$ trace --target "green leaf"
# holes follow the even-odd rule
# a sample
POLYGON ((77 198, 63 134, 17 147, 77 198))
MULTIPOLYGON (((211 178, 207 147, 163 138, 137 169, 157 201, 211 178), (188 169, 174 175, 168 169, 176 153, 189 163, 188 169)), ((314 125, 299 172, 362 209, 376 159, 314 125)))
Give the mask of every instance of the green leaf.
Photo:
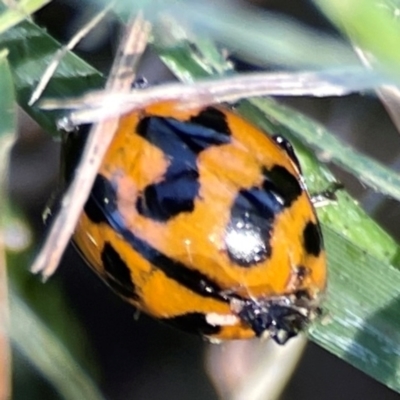
MULTIPOLYGON (((242 103, 238 110, 244 115, 255 122, 267 132, 276 133, 278 132, 291 140, 296 149, 296 153, 300 160, 307 185, 311 193, 318 193, 324 191, 334 181, 334 177, 326 167, 318 161, 314 154, 304 144, 309 144, 305 138, 304 131, 312 135, 311 127, 318 124, 288 107, 279 104, 271 99, 252 99, 242 103), (280 112, 278 120, 276 117, 276 109, 280 112), (274 111, 269 113, 270 109, 274 111)), ((373 256, 391 262, 396 257, 398 249, 397 243, 377 225, 359 206, 351 197, 341 190, 337 195, 338 199, 336 203, 318 209, 318 217, 322 223, 373 256)), ((331 139, 334 135, 325 130, 322 138, 319 130, 314 130, 312 144, 320 137, 319 147, 323 148, 325 134, 331 139)), ((329 140, 327 140, 327 151, 329 151, 329 140)), ((373 170, 373 163, 369 171, 373 170)))
POLYGON ((3 49, 0 53, 0 69, 1 75, 0 84, 0 88, 2 95, 0 98, 0 108, 2 125, 0 134, 1 138, 6 137, 15 139, 16 120, 15 111, 15 95, 11 72, 9 67, 8 58, 8 51, 3 49))
POLYGON ((52 0, 23 0, 15 3, 13 8, 6 7, 4 3, 0 3, 0 35, 4 32, 14 26, 26 19, 32 14, 37 11, 45 5, 47 4, 52 0))
MULTIPOLYGON (((326 308, 328 313, 325 322, 323 319, 312 331, 311 338, 317 343, 358 368, 372 376, 394 390, 400 391, 399 375, 400 369, 400 317, 399 313, 400 285, 400 274, 397 263, 391 266, 391 259, 399 255, 391 252, 385 257, 376 257, 355 242, 351 242, 345 238, 337 231, 324 224, 323 231, 327 249, 329 270, 329 287, 326 308)), ((386 241, 383 236, 376 242, 370 242, 370 247, 380 246, 386 241)), ((348 220, 350 228, 354 221, 348 220)))
POLYGON ((308 118, 292 109, 285 107, 271 100, 266 99, 262 100, 251 100, 254 105, 265 112, 276 124, 281 129, 288 129, 295 132, 295 135, 303 142, 320 154, 322 154, 324 159, 342 167, 368 186, 382 193, 390 196, 400 201, 400 176, 377 161, 355 150, 338 139, 320 124, 308 118))
POLYGON ((7 331, 8 325, 8 320, 6 311, 8 307, 8 291, 7 272, 6 257, 4 241, 4 228, 6 220, 5 213, 7 202, 7 192, 9 159, 11 147, 14 142, 16 134, 15 130, 16 126, 15 111, 14 109, 15 105, 14 101, 15 95, 10 71, 7 60, 7 51, 1 51, 0 56, 0 120, 2 123, 0 125, 0 307, 1 311, 0 316, 0 351, 2 355, 0 368, 1 396, 8 398, 10 394, 11 366, 10 354, 11 354, 7 331))
POLYGON ((16 124, 15 109, 15 95, 12 78, 7 58, 8 52, 4 50, 0 52, 0 119, 1 123, 0 128, 0 173, 1 199, 2 204, 5 197, 4 190, 6 186, 6 176, 8 165, 10 148, 15 139, 16 124))
POLYGON ((349 36, 350 39, 363 49, 370 52, 392 72, 398 77, 398 67, 400 64, 400 55, 397 50, 400 37, 400 26, 396 14, 393 12, 397 9, 391 1, 359 0, 314 0, 314 2, 339 29, 349 36))
POLYGON ((37 316, 29 306, 22 301, 19 294, 15 290, 11 289, 10 294, 10 313, 12 317, 12 321, 10 334, 15 346, 38 370, 56 389, 62 396, 65 400, 87 399, 100 400, 104 398, 86 373, 76 362, 65 347, 54 334, 37 316))
MULTIPOLYGON (((42 70, 32 68, 36 60, 18 59, 17 54, 22 54, 29 58, 35 51, 34 39, 30 40, 31 48, 22 42, 22 37, 17 39, 24 27, 26 33, 31 23, 25 22, 2 36, 3 49, 0 53, 0 160, 0 214, 1 232, 7 247, 7 259, 9 272, 10 314, 10 327, 8 333, 14 347, 50 382, 63 398, 74 400, 78 398, 93 399, 103 399, 102 395, 91 380, 65 347, 66 342, 72 343, 71 339, 62 343, 52 330, 38 317, 37 309, 44 308, 52 315, 52 327, 54 328, 63 316, 67 317, 64 322, 68 321, 68 328, 76 329, 73 338, 79 339, 79 345, 83 348, 84 338, 73 316, 68 314, 59 291, 55 286, 51 287, 43 288, 41 283, 26 270, 30 259, 27 254, 21 253, 21 248, 29 245, 29 230, 19 215, 11 209, 6 190, 7 183, 9 152, 16 136, 15 96, 13 78, 18 83, 17 88, 20 99, 25 103, 28 84, 33 77, 29 72, 40 74, 43 70, 44 61, 40 63, 42 70), (11 71, 7 58, 8 50, 4 48, 5 38, 9 41, 13 61, 11 71), (32 279, 27 283, 27 274, 32 279), (37 302, 39 290, 41 296, 37 302), (23 237, 26 243, 21 243, 23 237), (35 296, 28 295, 35 292, 35 296), (42 302, 42 308, 38 303, 42 302)), ((55 122, 43 116, 46 126, 52 126, 55 122)), ((75 57, 69 59, 77 65, 86 65, 75 57)), ((55 81, 56 90, 59 86, 59 81, 55 81)), ((47 37, 49 43, 56 43, 47 37)), ((87 356, 87 345, 85 351, 87 356)))
MULTIPOLYGON (((317 210, 322 225, 328 260, 329 277, 327 298, 325 304, 326 315, 310 332, 311 339, 336 355, 379 380, 395 390, 400 391, 398 376, 400 365, 400 315, 397 308, 400 291, 399 247, 396 242, 373 221, 346 193, 339 192, 337 203, 317 210)), ((319 163, 313 155, 297 142, 299 138, 303 139, 302 131, 316 123, 304 116, 300 119, 297 112, 270 100, 254 99, 241 107, 242 112, 256 121, 269 132, 278 132, 290 138, 295 146, 309 187, 312 191, 317 192, 324 189, 332 178, 325 166, 319 163), (267 114, 271 106, 281 113, 279 121, 275 119, 275 113, 267 114), (264 113, 264 119, 259 114, 261 109, 264 113)), ((368 171, 374 170, 372 163, 368 171)), ((321 138, 321 147, 325 142, 321 138)))
MULTIPOLYGON (((33 23, 28 21, 24 21, 15 27, 0 35, 0 48, 6 48, 9 52, 9 60, 13 76, 19 104, 48 132, 56 136, 60 135, 55 121, 63 116, 63 111, 43 112, 37 106, 29 107, 27 104, 34 88, 39 81, 45 69, 54 55, 62 46, 43 30, 33 23)), ((54 98, 80 95, 87 91, 102 88, 104 80, 100 73, 84 61, 69 51, 63 59, 43 95, 54 98)))
MULTIPOLYGON (((163 32, 159 36, 159 43, 166 46, 171 34, 190 41, 193 37, 199 45, 198 38, 209 38, 228 48, 231 52, 245 56, 247 60, 265 65, 278 64, 297 68, 352 65, 359 63, 357 58, 352 51, 350 46, 340 39, 312 29, 280 13, 276 13, 252 7, 248 4, 241 8, 237 2, 218 2, 207 0, 195 2, 188 0, 171 1, 167 0, 155 1, 143 0, 134 2, 127 0, 122 0, 118 5, 118 14, 124 16, 132 12, 132 6, 137 10, 144 9, 146 18, 150 19, 163 32), (191 27, 184 30, 183 25, 191 27)), ((105 0, 96 1, 104 4, 105 0)))
MULTIPOLYGON (((3 229, 7 251, 7 258, 9 281, 10 315, 10 325, 9 334, 13 347, 24 360, 24 364, 34 367, 39 373, 59 394, 61 398, 73 400, 79 398, 78 393, 85 394, 85 398, 97 400, 104 399, 88 373, 93 371, 93 360, 91 356, 90 344, 85 336, 85 330, 79 323, 68 304, 59 284, 45 285, 29 272, 28 267, 32 258, 32 233, 21 212, 8 204, 3 215, 4 219, 3 229)), ((21 382, 17 380, 14 384, 17 392, 20 387, 21 382)), ((31 387, 33 393, 35 388, 31 387)))

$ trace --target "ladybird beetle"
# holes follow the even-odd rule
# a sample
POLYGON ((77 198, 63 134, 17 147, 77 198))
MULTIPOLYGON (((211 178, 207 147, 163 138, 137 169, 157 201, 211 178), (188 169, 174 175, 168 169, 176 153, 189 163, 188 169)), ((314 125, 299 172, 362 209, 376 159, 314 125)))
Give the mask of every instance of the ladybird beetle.
MULTIPOLYGON (((103 162, 73 237, 74 243, 92 269, 114 290, 127 301, 147 314, 187 331, 197 333, 213 341, 269 336, 281 345, 303 330, 320 312, 319 306, 326 284, 326 263, 320 227, 311 201, 302 178, 299 165, 290 143, 281 137, 271 138, 231 110, 221 106, 185 110, 171 102, 161 102, 121 117, 118 129, 103 162)), ((68 136, 66 148, 73 149, 74 138, 83 134, 79 133, 68 136)), ((71 173, 71 164, 66 171, 71 173)))

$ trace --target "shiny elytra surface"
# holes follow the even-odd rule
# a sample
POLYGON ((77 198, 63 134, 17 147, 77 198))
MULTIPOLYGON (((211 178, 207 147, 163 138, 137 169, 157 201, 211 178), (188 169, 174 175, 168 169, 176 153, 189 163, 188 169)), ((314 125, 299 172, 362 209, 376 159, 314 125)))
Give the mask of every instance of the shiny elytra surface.
POLYGON ((80 219, 74 238, 75 243, 91 267, 118 293, 135 306, 153 316, 202 335, 222 339, 254 337, 254 332, 241 321, 223 327, 208 324, 205 317, 211 313, 234 317, 230 302, 232 297, 254 300, 286 295, 303 290, 313 299, 318 299, 324 290, 326 282, 325 255, 317 219, 296 164, 284 149, 260 130, 230 110, 220 107, 185 110, 168 103, 161 103, 122 117, 118 130, 104 160, 90 198, 80 219))

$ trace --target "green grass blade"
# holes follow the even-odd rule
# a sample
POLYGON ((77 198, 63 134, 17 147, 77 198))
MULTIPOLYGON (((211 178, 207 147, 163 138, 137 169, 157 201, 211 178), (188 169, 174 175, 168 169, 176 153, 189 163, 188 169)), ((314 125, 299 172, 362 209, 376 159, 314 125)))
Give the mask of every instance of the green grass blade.
POLYGON ((16 131, 15 100, 15 95, 12 77, 7 58, 8 52, 4 49, 0 54, 0 121, 1 121, 0 128, 0 176, 2 180, 0 184, 2 189, 2 200, 6 196, 3 192, 6 184, 8 163, 9 150, 15 139, 16 131))
MULTIPOLYGON (((13 345, 39 371, 60 394, 63 398, 73 400, 80 398, 99 400, 104 398, 93 383, 55 335, 40 319, 32 308, 26 304, 21 287, 16 291, 11 284, 10 297, 10 327, 8 332, 13 345)), ((9 151, 14 140, 16 131, 15 96, 13 81, 13 75, 7 59, 7 52, 5 48, 0 54, 0 168, 0 176, 2 180, 0 184, 0 206, 1 228, 4 236, 19 222, 10 210, 6 190, 9 151)), ((19 272, 26 272, 21 270, 21 263, 25 261, 15 255, 14 250, 12 256, 7 257, 10 280, 18 286, 23 286, 19 272)), ((54 297, 51 303, 60 305, 60 301, 54 297)), ((70 320, 70 327, 76 327, 75 321, 70 320)), ((40 289, 42 296, 48 290, 40 289)), ((29 288, 30 292, 34 289, 31 284, 29 288)), ((78 331, 75 335, 83 336, 78 331)), ((57 320, 58 316, 52 319, 57 320)))
POLYGON ((273 63, 297 68, 339 66, 355 64, 357 60, 350 47, 343 42, 331 36, 316 31, 277 13, 271 13, 249 7, 243 8, 226 3, 207 1, 194 3, 190 2, 185 2, 174 10, 174 14, 178 19, 182 18, 189 21, 199 35, 209 37, 227 47, 232 51, 246 57, 248 61, 259 63, 266 65, 273 63))
MULTIPOLYGON (((37 106, 29 107, 27 104, 34 87, 38 82, 48 64, 61 45, 43 30, 33 23, 28 21, 24 21, 15 27, 0 35, 0 48, 6 48, 9 52, 9 61, 11 66, 19 104, 48 132, 56 136, 60 136, 55 121, 63 115, 63 111, 43 112, 37 106)), ((70 51, 65 56, 43 95, 49 97, 72 97, 83 93, 90 89, 94 90, 102 87, 104 80, 100 73, 70 51)))
POLYGON ((380 61, 393 73, 398 77, 399 73, 397 68, 400 64, 400 53, 397 51, 400 38, 400 25, 396 16, 393 12, 395 8, 393 3, 389 1, 359 0, 314 0, 314 2, 339 29, 349 36, 351 40, 365 50, 371 52, 380 61))
MULTIPOLYGON (((10 328, 8 332, 14 346, 40 371, 65 399, 78 399, 80 394, 89 399, 103 399, 94 385, 61 344, 58 339, 38 318, 34 312, 27 306, 19 292, 9 289, 10 295, 10 328)), ((0 218, 2 234, 5 236, 11 225, 16 223, 15 218, 11 218, 6 189, 9 152, 16 136, 15 96, 12 76, 7 59, 7 51, 3 51, 0 55, 0 110, 0 176, 2 180, 0 184, 0 218)), ((9 272, 13 279, 17 278, 15 272, 19 267, 14 257, 7 257, 9 272)))
MULTIPOLYGON (((400 369, 399 336, 400 316, 396 307, 400 297, 399 247, 393 239, 387 234, 345 193, 339 193, 337 204, 317 210, 322 225, 328 257, 329 277, 327 300, 325 304, 327 315, 311 332, 312 340, 395 390, 400 391, 398 375, 400 369)), ((297 148, 309 187, 316 191, 323 189, 331 178, 330 174, 323 165, 319 164, 313 155, 297 144, 297 148)), ((294 129, 302 130, 303 124, 313 123, 305 116, 288 130, 287 125, 279 125, 275 119, 268 121, 257 114, 261 108, 254 107, 252 100, 242 106, 242 110, 246 115, 250 115, 269 131, 280 132, 293 139, 294 129)), ((297 113, 278 104, 274 104, 288 121, 296 117, 297 113)), ((259 106, 265 102, 258 99, 254 101, 259 106)))
POLYGON ((15 96, 12 79, 7 59, 7 51, 3 50, 0 54, 0 122, 1 120, 0 129, 0 348, 1 357, 0 364, 0 397, 9 399, 11 390, 11 354, 7 328, 9 323, 8 318, 8 289, 6 252, 4 243, 6 218, 7 193, 8 177, 9 159, 11 147, 14 142, 16 135, 15 96))
MULTIPOLYGON (((400 303, 400 273, 398 267, 390 265, 390 258, 376 258, 355 243, 345 240, 340 234, 324 224, 323 231, 328 255, 329 273, 329 281, 328 300, 325 307, 328 311, 325 324, 323 320, 311 331, 311 337, 314 341, 333 353, 365 372, 394 390, 400 393, 400 315, 399 311, 400 303)), ((369 246, 374 247, 377 242, 371 242, 369 246)))
MULTIPOLYGON (((12 344, 18 355, 23 357, 24 365, 32 366, 59 394, 60 398, 71 399, 80 398, 79 394, 89 399, 99 400, 104 398, 87 372, 93 373, 95 369, 90 346, 86 339, 85 331, 70 308, 61 287, 56 282, 52 285, 44 285, 26 269, 32 259, 32 234, 28 225, 19 210, 14 209, 10 204, 6 208, 4 218, 5 222, 4 229, 6 238, 8 270, 9 274, 10 322, 9 334, 12 344)), ((14 387, 16 392, 21 391, 21 384, 25 377, 23 372, 15 375, 14 387)), ((38 387, 34 380, 29 394, 33 394, 38 387)))
POLYGON ((4 33, 4 32, 26 19, 31 15, 50 2, 52 0, 23 0, 15 3, 15 8, 9 8, 4 5, 4 3, 0 3, 0 34, 4 33))
POLYGON ((10 333, 14 346, 45 377, 66 400, 87 399, 100 400, 104 398, 96 387, 96 386, 82 369, 71 356, 67 349, 63 345, 37 316, 20 298, 16 291, 11 290, 10 296, 11 329, 10 333))
MULTIPOLYGON (((278 132, 291 140, 296 149, 296 153, 299 157, 309 190, 313 193, 317 193, 326 189, 334 178, 328 169, 318 161, 312 152, 299 142, 299 139, 307 143, 299 132, 314 121, 304 116, 298 120, 298 113, 291 109, 277 103, 270 99, 252 99, 240 105, 239 109, 242 114, 254 121, 267 132, 278 132), (286 123, 281 123, 268 113, 269 108, 263 106, 273 104, 275 108, 280 110, 282 119, 286 123), (291 121, 292 117, 297 122, 288 127, 287 121, 291 121)), ((348 241, 356 244, 361 249, 374 257, 391 262, 397 258, 398 244, 378 226, 358 205, 353 199, 341 190, 337 195, 339 201, 329 206, 318 209, 318 214, 321 221, 348 241)))
MULTIPOLYGON (((147 0, 133 2, 126 0, 119 3, 119 14, 125 16, 131 12, 133 7, 137 9, 144 9, 146 18, 155 21, 155 25, 160 25, 156 18, 161 14, 161 20, 165 25, 163 43, 168 40, 169 32, 174 31, 175 34, 184 36, 190 40, 194 31, 201 38, 211 38, 220 44, 241 55, 245 55, 248 60, 265 64, 279 64, 297 68, 302 67, 330 67, 357 64, 358 60, 349 46, 344 41, 329 35, 314 30, 282 14, 254 8, 247 4, 246 7, 239 7, 238 3, 204 0, 196 2, 189 0, 171 1, 167 0, 154 2, 147 0), (181 29, 181 24, 186 24, 190 26, 190 32, 181 29), (176 20, 181 23, 175 24, 176 20)), ((103 0, 98 0, 97 3, 108 3, 103 0)))
POLYGON ((284 127, 294 132, 297 137, 302 141, 324 156, 327 161, 335 163, 355 176, 362 182, 368 186, 399 201, 400 201, 400 176, 377 161, 355 150, 341 141, 320 124, 308 118, 292 109, 280 105, 274 101, 265 99, 263 100, 256 99, 251 102, 266 113, 270 118, 276 122, 276 127, 280 128, 284 127))

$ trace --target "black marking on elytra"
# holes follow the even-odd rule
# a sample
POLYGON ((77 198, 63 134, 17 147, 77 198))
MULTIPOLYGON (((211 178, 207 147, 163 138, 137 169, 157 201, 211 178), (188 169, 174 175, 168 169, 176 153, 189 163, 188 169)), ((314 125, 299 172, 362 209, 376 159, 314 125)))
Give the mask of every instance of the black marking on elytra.
POLYGON ((121 295, 127 298, 131 298, 135 300, 139 300, 139 298, 128 267, 125 262, 114 248, 110 242, 106 242, 101 253, 101 258, 105 271, 105 277, 108 284, 117 292, 121 295))
POLYGON ((257 187, 239 191, 239 192, 232 206, 230 221, 226 227, 225 240, 228 255, 231 261, 242 267, 250 267, 263 261, 271 256, 272 250, 270 244, 270 240, 274 222, 275 215, 281 211, 283 207, 279 197, 272 191, 257 187))
POLYGON ((274 165, 271 169, 263 168, 262 172, 265 178, 263 183, 263 187, 266 192, 270 192, 274 193, 275 197, 279 200, 284 207, 290 207, 293 202, 302 194, 303 189, 300 182, 296 176, 295 176, 284 167, 279 165, 274 165))
POLYGON ((280 135, 274 135, 272 138, 287 154, 299 170, 300 174, 301 172, 301 167, 298 159, 296 155, 293 147, 291 143, 287 139, 280 135))
POLYGON ((141 215, 157 221, 164 222, 184 212, 191 212, 194 208, 194 203, 200 188, 197 164, 197 157, 200 152, 212 146, 228 143, 230 139, 225 134, 209 127, 187 122, 183 122, 172 118, 154 117, 149 116, 142 119, 138 124, 136 129, 138 134, 152 144, 162 150, 169 161, 169 165, 165 173, 162 181, 147 186, 139 196, 136 204, 137 210, 141 215))
POLYGON ((109 202, 114 201, 115 203, 115 192, 110 183, 102 174, 98 174, 96 178, 90 195, 84 207, 84 211, 90 220, 94 223, 108 223, 107 214, 106 216, 107 209, 115 209, 117 204, 112 204, 109 202))
POLYGON ((190 122, 209 128, 223 134, 230 136, 232 133, 230 129, 226 119, 226 115, 221 111, 213 107, 208 107, 199 112, 199 114, 190 118, 190 122))
POLYGON ((226 228, 225 241, 228 255, 231 260, 239 266, 250 267, 259 263, 271 256, 272 250, 270 242, 275 216, 282 211, 285 207, 289 207, 302 193, 302 188, 298 180, 286 168, 276 165, 270 169, 262 168, 262 173, 265 179, 260 187, 255 187, 240 190, 232 206, 230 220, 226 228))
POLYGON ((205 314, 195 312, 193 313, 189 313, 177 316, 170 318, 165 318, 160 320, 182 330, 191 333, 195 333, 206 336, 216 335, 221 332, 221 327, 212 325, 207 323, 205 314))
POLYGON ((303 242, 304 248, 307 253, 312 255, 316 257, 320 254, 323 248, 322 236, 320 230, 319 226, 311 221, 309 221, 306 225, 303 231, 303 242))
POLYGON ((226 144, 230 142, 230 137, 223 131, 219 131, 220 126, 208 126, 197 123, 181 121, 173 118, 169 118, 152 116, 146 116, 137 124, 136 133, 161 150, 169 157, 173 158, 178 156, 189 157, 188 151, 196 155, 208 148, 213 146, 226 144))
POLYGON ((176 281, 187 288, 187 289, 204 297, 211 297, 225 302, 229 301, 228 295, 227 297, 221 287, 210 278, 198 271, 191 269, 183 263, 175 260, 171 258, 154 248, 147 242, 137 236, 125 226, 124 220, 117 207, 116 194, 116 190, 112 185, 112 183, 102 176, 98 175, 92 192, 89 199, 88 206, 94 207, 97 220, 105 221, 114 229, 116 233, 122 236, 124 240, 130 244, 133 249, 156 268, 160 270, 168 277, 176 281))
POLYGON ((170 167, 166 172, 164 180, 158 183, 149 185, 145 188, 138 198, 136 204, 137 211, 143 216, 158 221, 164 222, 184 212, 192 212, 194 209, 194 202, 199 190, 200 185, 198 181, 199 175, 197 169, 187 169, 185 165, 175 162, 174 171, 170 167), (177 167, 183 167, 179 172, 177 167))

